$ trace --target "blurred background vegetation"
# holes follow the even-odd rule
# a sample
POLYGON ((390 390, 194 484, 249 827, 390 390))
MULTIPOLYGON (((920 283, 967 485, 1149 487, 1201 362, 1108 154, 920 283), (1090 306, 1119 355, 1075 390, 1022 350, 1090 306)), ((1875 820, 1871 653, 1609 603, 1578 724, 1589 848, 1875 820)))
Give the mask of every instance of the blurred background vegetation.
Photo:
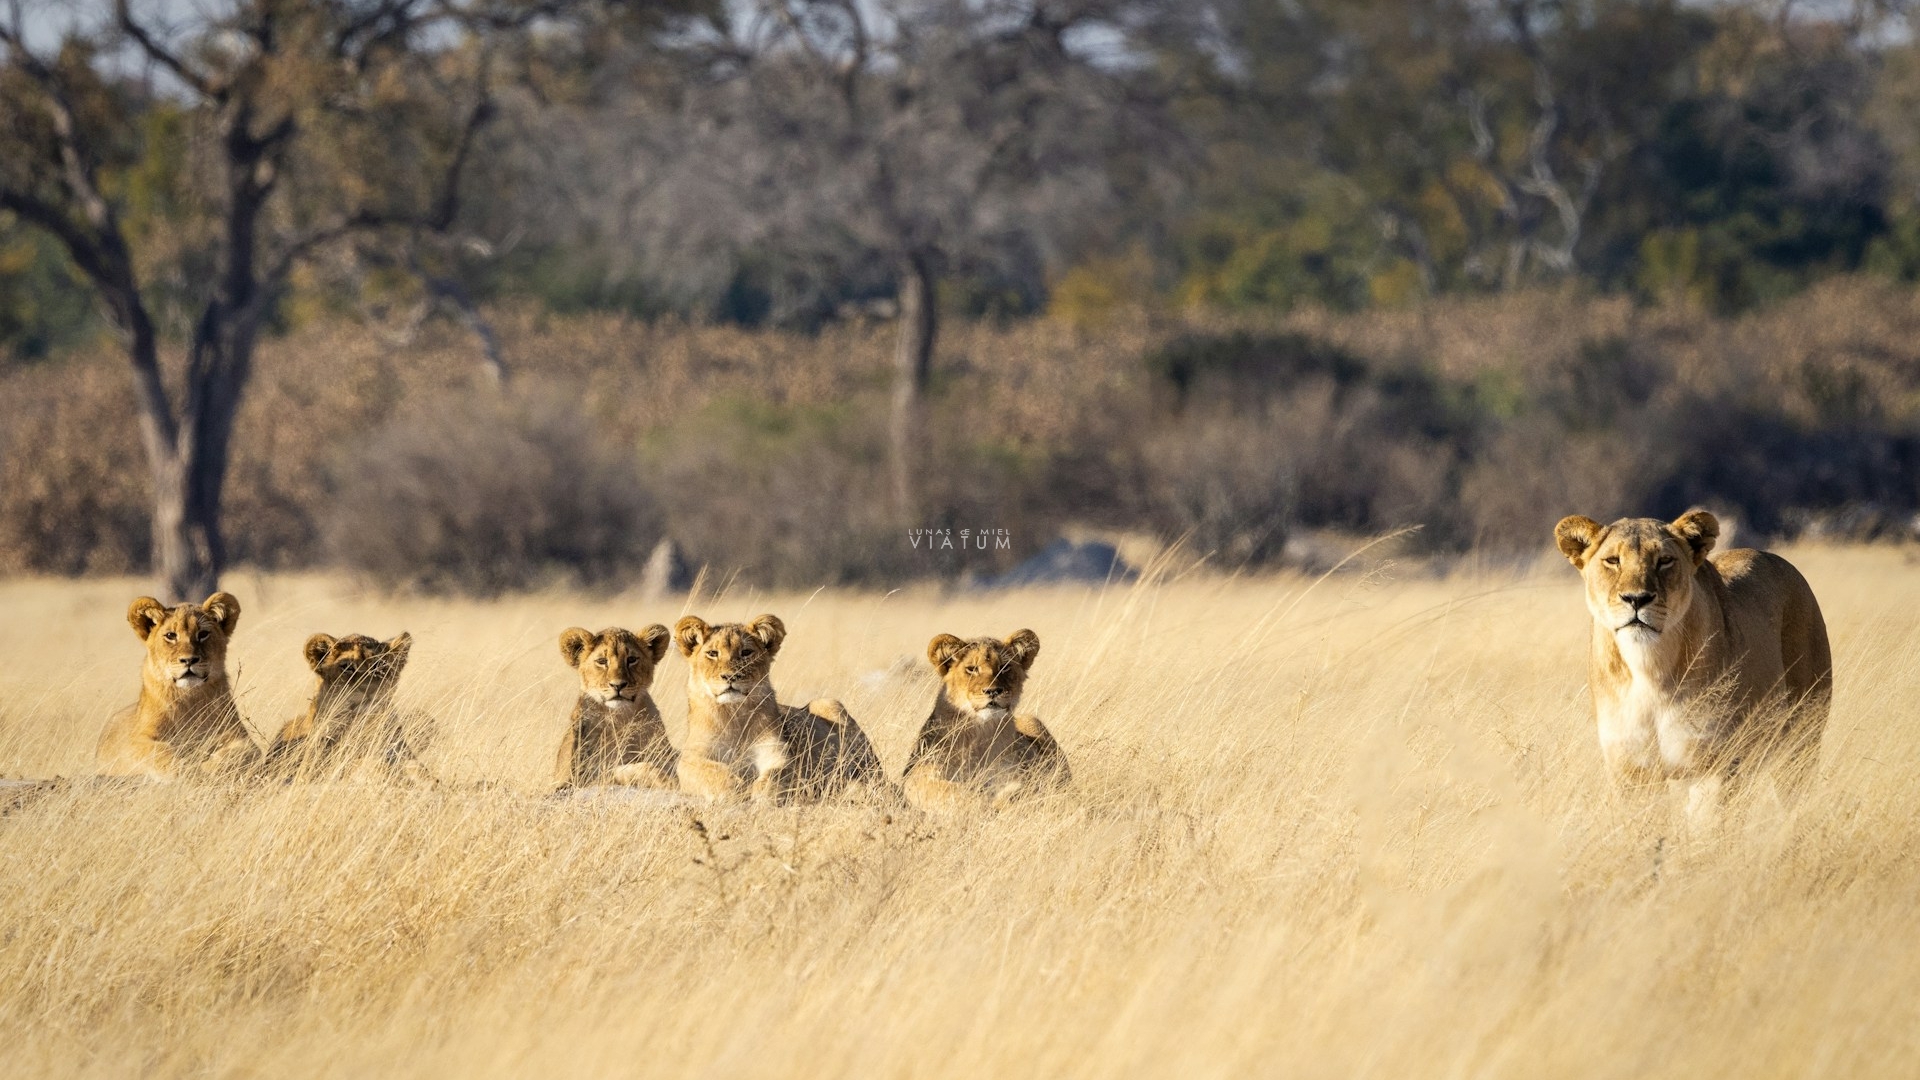
MULTIPOLYGON (((256 8, 387 18, 421 65, 364 93, 401 103, 369 122, 335 118, 268 216, 289 230, 378 193, 417 191, 471 129, 455 211, 313 247, 271 290, 223 490, 227 561, 283 568, 350 563, 388 583, 486 590, 629 574, 664 535, 701 561, 776 585, 989 572, 1079 525, 1181 538, 1230 567, 1300 558, 1302 532, 1420 526, 1429 550, 1536 551, 1559 514, 1671 513, 1705 501, 1764 534, 1907 535, 1920 491, 1920 43, 1903 0, 1109 0, 951 3, 365 4, 314 2, 256 8), (933 563, 906 544, 905 528, 1011 528, 1012 551, 933 563)), ((137 571, 153 559, 152 492, 118 328, 63 244, 23 215, 0 213, 0 571, 137 571)), ((40 135, 24 45, 86 75, 103 141, 99 181, 130 243, 166 357, 185 352, 223 259, 208 106, 127 37, 132 18, 170 27, 170 46, 217 66, 230 26, 163 4, 26 9, 14 58, 0 76, 0 131, 27 146, 40 135)))

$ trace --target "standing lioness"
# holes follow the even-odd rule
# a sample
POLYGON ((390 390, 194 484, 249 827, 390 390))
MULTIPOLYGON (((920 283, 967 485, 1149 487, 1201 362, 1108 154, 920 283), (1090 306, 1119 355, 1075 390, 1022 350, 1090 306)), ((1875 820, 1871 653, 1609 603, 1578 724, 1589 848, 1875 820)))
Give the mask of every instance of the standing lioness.
POLYGON ((1727 783, 1778 759, 1784 792, 1798 788, 1816 764, 1832 692, 1832 662, 1824 621, 1810 586, 1792 565, 1777 555, 1750 549, 1733 549, 1708 558, 1720 530, 1712 514, 1695 509, 1669 524, 1653 519, 1623 519, 1605 527, 1581 515, 1566 517, 1555 528, 1558 547, 1582 573, 1593 626, 1589 673, 1603 755, 1616 780, 1629 785, 1690 780, 1689 815, 1711 812, 1727 783))
POLYGON ((881 764, 867 736, 839 702, 822 699, 803 707, 780 705, 770 681, 770 666, 786 635, 784 624, 774 615, 762 615, 747 623, 712 626, 692 615, 679 620, 672 635, 689 664, 689 717, 686 743, 677 761, 677 775, 683 792, 720 799, 744 791, 757 801, 826 798, 853 784, 875 786, 885 782, 881 764))
POLYGON ((139 597, 128 607, 127 620, 147 646, 137 704, 111 719, 96 748, 99 774, 173 779, 182 773, 211 774, 236 771, 253 765, 260 753, 236 708, 225 668, 227 645, 241 612, 238 600, 229 593, 216 592, 199 605, 188 603, 169 608, 151 597, 139 597))

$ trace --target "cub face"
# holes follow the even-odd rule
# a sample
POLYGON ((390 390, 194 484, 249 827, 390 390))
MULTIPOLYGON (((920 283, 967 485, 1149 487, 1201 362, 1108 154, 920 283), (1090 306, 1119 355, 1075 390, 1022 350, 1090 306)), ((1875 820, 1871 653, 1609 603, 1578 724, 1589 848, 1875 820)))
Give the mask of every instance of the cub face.
POLYGON ((1003 640, 982 637, 969 640, 945 633, 934 637, 928 647, 928 656, 941 677, 946 698, 956 707, 987 720, 1005 720, 1017 709, 1029 671, 1038 654, 1040 643, 1035 632, 1022 628, 1003 640))
POLYGON ((607 705, 634 701, 650 689, 658 662, 664 657, 672 637, 664 625, 654 624, 636 633, 620 628, 608 628, 596 634, 577 627, 567 629, 560 636, 560 651, 567 664, 579 671, 583 695, 607 705))
POLYGON ((127 615, 129 624, 146 644, 145 670, 157 681, 187 690, 224 676, 228 642, 237 624, 240 608, 237 598, 226 592, 216 592, 199 605, 188 603, 168 608, 152 597, 140 597, 131 603, 127 615))
POLYGON ((698 617, 688 616, 678 621, 672 635, 690 666, 690 686, 712 696, 717 703, 728 704, 744 700, 749 691, 767 681, 773 661, 786 634, 784 624, 775 615, 764 614, 746 623, 711 626, 698 617))
POLYGON ((412 641, 410 634, 404 632, 393 639, 384 642, 366 635, 352 634, 338 638, 325 634, 316 634, 307 641, 302 652, 310 667, 320 679, 323 687, 365 696, 393 687, 407 661, 412 641))
POLYGON ((1555 534, 1558 547, 1583 575, 1587 606, 1594 619, 1628 643, 1651 644, 1667 627, 1683 617, 1693 600, 1695 572, 1708 556, 1720 531, 1717 520, 1705 510, 1694 510, 1667 524, 1651 518, 1622 519, 1604 527, 1587 517, 1569 516, 1557 524, 1555 534))

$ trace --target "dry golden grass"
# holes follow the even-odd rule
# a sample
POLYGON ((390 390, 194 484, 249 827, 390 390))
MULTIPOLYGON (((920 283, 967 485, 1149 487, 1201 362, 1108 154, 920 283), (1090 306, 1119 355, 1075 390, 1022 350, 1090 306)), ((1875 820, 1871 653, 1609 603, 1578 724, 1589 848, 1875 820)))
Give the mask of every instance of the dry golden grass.
MULTIPOLYGON (((786 698, 840 694, 896 771, 932 691, 918 676, 878 675, 938 632, 1039 631, 1044 644, 1028 699, 1072 755, 1079 790, 1062 801, 953 822, 863 807, 699 810, 711 850, 681 808, 536 798, 573 691, 554 639, 567 624, 671 622, 678 610, 621 598, 544 595, 488 603, 399 601, 355 593, 331 579, 233 577, 246 608, 234 646, 243 708, 258 726, 278 725, 309 689, 297 646, 311 630, 415 633, 402 699, 437 712, 446 730, 428 761, 454 784, 428 792, 362 786, 57 792, 0 819, 0 1053, 11 1075, 624 1075, 1709 1076, 1910 1075, 1920 1057, 1920 724, 1920 576, 1898 550, 1793 551, 1824 602, 1838 658, 1838 694, 1819 783, 1791 814, 1764 794, 1712 844, 1685 837, 1673 821, 1632 821, 1609 800, 1586 710, 1581 592, 1563 564, 1520 575, 1426 576, 1410 569, 1309 581, 1190 578, 1103 593, 726 595, 698 605, 710 617, 779 612, 792 631, 775 676, 786 698)), ((139 646, 119 615, 136 582, 0 584, 0 772, 82 772, 105 715, 133 698, 139 646)), ((684 666, 670 657, 655 691, 670 720, 681 718, 684 666)))

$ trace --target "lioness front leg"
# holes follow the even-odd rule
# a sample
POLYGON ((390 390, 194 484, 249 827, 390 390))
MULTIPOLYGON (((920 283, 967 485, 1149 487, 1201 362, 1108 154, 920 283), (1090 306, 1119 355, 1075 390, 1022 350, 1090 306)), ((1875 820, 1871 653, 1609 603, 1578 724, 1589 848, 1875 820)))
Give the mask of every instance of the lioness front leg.
POLYGON ((983 794, 968 786, 939 776, 928 768, 911 771, 902 781, 901 789, 908 802, 920 810, 936 813, 950 813, 979 808, 987 802, 983 794))
POLYGON ((752 744, 748 749, 748 755, 757 773, 749 789, 749 796, 755 803, 771 803, 777 801, 782 792, 789 760, 788 750, 784 741, 776 737, 765 737, 752 744))
POLYGON ((669 789, 675 786, 675 779, 654 762, 636 762, 613 767, 606 775, 606 782, 612 785, 654 789, 669 789))
POLYGON ((171 782, 176 779, 178 768, 175 755, 170 745, 160 740, 141 737, 130 737, 112 753, 111 757, 103 761, 97 771, 100 775, 147 779, 162 782, 171 782))
POLYGON ((680 789, 685 793, 716 800, 728 798, 736 793, 738 785, 736 776, 727 765, 706 757, 682 752, 676 766, 676 774, 680 789))
POLYGON ((223 779, 255 774, 264 757, 252 739, 241 735, 233 739, 211 753, 195 768, 198 774, 206 777, 223 779))

